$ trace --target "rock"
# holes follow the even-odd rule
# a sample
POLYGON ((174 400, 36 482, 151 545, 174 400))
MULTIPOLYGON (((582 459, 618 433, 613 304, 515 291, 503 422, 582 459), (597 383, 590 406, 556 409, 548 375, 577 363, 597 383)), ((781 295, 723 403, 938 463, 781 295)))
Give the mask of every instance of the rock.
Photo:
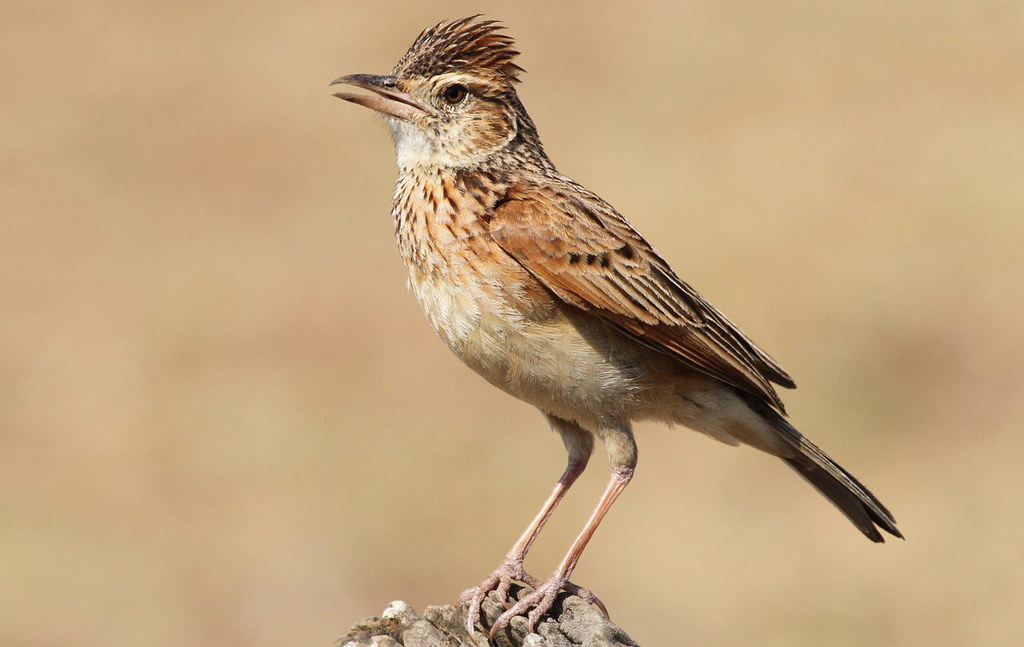
MULTIPOLYGON (((392 602, 379 617, 368 618, 354 625, 347 635, 337 640, 338 647, 624 647, 638 647, 636 643, 619 627, 603 616, 600 611, 580 598, 563 593, 556 601, 550 613, 538 623, 533 634, 528 631, 526 617, 516 617, 489 643, 486 630, 478 630, 472 639, 465 628, 465 609, 447 605, 427 607, 422 617, 403 601, 392 602)), ((488 628, 505 609, 493 593, 482 604, 482 624, 488 628)))

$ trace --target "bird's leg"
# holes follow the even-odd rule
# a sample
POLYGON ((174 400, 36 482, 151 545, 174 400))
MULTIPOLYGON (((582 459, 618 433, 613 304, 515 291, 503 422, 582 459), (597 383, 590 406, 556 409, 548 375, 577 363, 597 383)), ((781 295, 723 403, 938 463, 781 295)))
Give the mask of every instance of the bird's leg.
MULTIPOLYGON (((556 507, 572 484, 583 471, 586 462, 570 459, 565 470, 539 512, 518 540, 508 552, 499 567, 478 586, 467 590, 462 595, 463 602, 481 600, 492 590, 496 591, 503 600, 512 581, 524 582, 532 587, 540 582, 522 569, 525 556, 556 507)), ((471 613, 477 605, 471 605, 471 613)))
POLYGON ((599 606, 607 617, 607 610, 597 597, 587 590, 570 583, 569 579, 582 553, 599 525, 618 497, 632 478, 636 463, 636 447, 628 427, 621 433, 607 434, 604 438, 611 463, 611 475, 595 509, 554 573, 545 581, 533 586, 534 590, 522 598, 496 619, 490 630, 490 637, 494 637, 497 631, 514 617, 528 610, 529 630, 533 631, 536 623, 552 606, 559 592, 563 589, 599 606))
POLYGON ((501 564, 479 585, 463 592, 459 601, 470 604, 467 613, 467 628, 472 636, 479 618, 482 601, 492 591, 496 591, 503 604, 508 608, 508 591, 513 581, 523 582, 535 589, 543 582, 525 572, 523 565, 526 555, 555 509, 572 485, 586 468, 593 446, 593 436, 573 423, 549 416, 552 425, 560 434, 568 452, 567 465, 551 493, 533 520, 508 552, 501 564))

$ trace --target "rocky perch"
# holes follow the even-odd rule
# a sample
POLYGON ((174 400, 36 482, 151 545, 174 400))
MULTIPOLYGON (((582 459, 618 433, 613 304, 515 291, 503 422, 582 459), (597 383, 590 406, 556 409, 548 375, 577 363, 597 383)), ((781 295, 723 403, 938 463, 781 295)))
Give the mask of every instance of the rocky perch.
MULTIPOLYGON (((533 634, 528 632, 526 617, 516 617, 488 643, 487 631, 478 631, 473 639, 467 633, 465 610, 451 605, 427 607, 422 616, 403 601, 392 602, 380 617, 370 617, 356 624, 337 643, 338 647, 486 647, 490 645, 499 647, 639 647, 621 628, 607 619, 600 611, 580 598, 562 593, 556 601, 550 613, 539 622, 533 634)), ((482 624, 488 628, 505 609, 492 593, 482 604, 482 624)))

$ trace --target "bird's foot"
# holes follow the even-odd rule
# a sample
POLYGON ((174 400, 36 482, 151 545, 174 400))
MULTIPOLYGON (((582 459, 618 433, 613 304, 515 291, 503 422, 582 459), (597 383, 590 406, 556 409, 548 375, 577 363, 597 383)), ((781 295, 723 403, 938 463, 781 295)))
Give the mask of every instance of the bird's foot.
POLYGON ((530 583, 533 591, 523 596, 496 619, 490 629, 489 636, 493 639, 497 632, 515 617, 527 612, 528 629, 531 633, 535 631, 535 626, 540 618, 550 611, 559 593, 564 591, 598 607, 607 618, 609 615, 607 609, 601 600, 590 591, 568 581, 565 575, 556 573, 543 582, 530 583))
POLYGON ((541 585, 541 581, 524 571, 522 559, 506 559, 479 585, 466 590, 460 595, 460 603, 469 605, 467 612, 467 629, 470 635, 474 635, 476 626, 480 619, 482 602, 493 590, 504 607, 509 610, 510 606, 509 590, 513 582, 522 582, 534 589, 541 585))

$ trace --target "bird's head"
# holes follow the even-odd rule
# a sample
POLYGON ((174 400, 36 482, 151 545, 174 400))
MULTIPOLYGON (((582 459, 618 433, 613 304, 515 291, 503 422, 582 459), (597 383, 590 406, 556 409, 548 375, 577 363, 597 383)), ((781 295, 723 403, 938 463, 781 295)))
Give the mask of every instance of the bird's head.
POLYGON ((513 62, 518 53, 499 23, 474 16, 426 28, 417 38, 389 75, 353 74, 337 78, 331 85, 344 84, 367 90, 373 94, 337 92, 334 96, 372 109, 382 114, 393 136, 399 165, 402 169, 423 168, 469 168, 485 166, 510 156, 545 166, 549 164, 542 150, 534 127, 518 98, 514 86, 522 69, 513 62))

